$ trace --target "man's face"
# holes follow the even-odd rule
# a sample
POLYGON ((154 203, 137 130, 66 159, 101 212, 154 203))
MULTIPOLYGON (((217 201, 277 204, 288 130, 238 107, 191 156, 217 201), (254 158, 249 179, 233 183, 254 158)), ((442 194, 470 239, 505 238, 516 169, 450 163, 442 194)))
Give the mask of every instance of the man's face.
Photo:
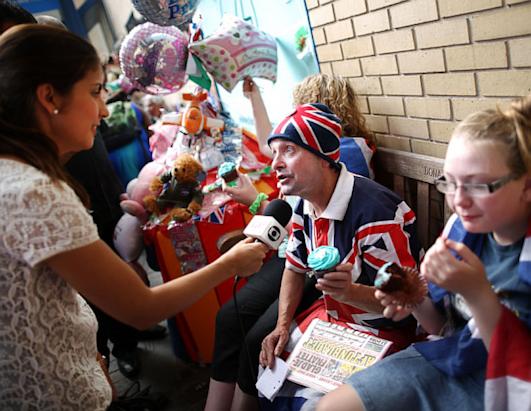
POLYGON ((325 162, 311 152, 288 140, 276 139, 271 142, 270 147, 273 153, 272 167, 276 173, 278 180, 278 186, 283 195, 295 195, 304 198, 308 198, 308 194, 314 192, 319 186, 323 170, 323 164, 325 162))

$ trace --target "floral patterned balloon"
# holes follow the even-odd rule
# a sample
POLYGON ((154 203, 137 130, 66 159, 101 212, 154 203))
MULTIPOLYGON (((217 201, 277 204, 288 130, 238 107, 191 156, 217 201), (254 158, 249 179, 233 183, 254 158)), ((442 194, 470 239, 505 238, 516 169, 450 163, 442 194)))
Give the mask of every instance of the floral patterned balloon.
POLYGON ((134 87, 151 94, 161 94, 177 92, 184 85, 187 79, 185 71, 188 52, 188 37, 175 27, 169 26, 163 27, 148 22, 134 28, 125 38, 120 49, 120 63, 122 70, 134 87))
POLYGON ((275 39, 270 35, 257 29, 252 25, 234 16, 226 15, 217 31, 207 38, 190 44, 190 51, 201 60, 208 72, 213 76, 214 80, 230 92, 240 80, 246 76, 267 78, 272 81, 276 81, 277 61, 277 48, 275 39))
POLYGON ((200 0, 132 0, 133 5, 139 13, 143 15, 148 21, 164 26, 176 26, 184 30, 190 22, 200 0))

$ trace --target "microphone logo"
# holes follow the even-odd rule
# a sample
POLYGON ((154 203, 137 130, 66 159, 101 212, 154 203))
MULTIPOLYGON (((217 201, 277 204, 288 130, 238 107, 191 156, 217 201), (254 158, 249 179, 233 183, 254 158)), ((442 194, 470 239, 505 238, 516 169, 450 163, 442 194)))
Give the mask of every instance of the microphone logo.
POLYGON ((257 215, 253 217, 243 232, 247 236, 255 239, 265 244, 272 250, 277 250, 281 243, 284 237, 288 234, 284 226, 288 223, 292 213, 291 207, 284 200, 276 199, 269 203, 264 211, 264 215, 257 215))
POLYGON ((280 238, 281 234, 281 233, 278 227, 274 226, 271 226, 267 234, 269 239, 274 242, 278 240, 280 238))

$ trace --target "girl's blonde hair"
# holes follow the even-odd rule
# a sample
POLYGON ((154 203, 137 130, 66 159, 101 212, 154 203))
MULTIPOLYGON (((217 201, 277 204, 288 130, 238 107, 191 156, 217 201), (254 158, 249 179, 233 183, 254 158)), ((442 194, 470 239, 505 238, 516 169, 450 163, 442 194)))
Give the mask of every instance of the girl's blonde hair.
POLYGON ((341 119, 344 135, 351 137, 363 137, 369 142, 374 143, 374 138, 372 132, 367 128, 365 120, 358 107, 357 95, 348 80, 339 76, 324 74, 323 73, 309 76, 302 80, 299 84, 295 86, 293 93, 293 102, 295 106, 308 103, 321 103, 326 105, 341 119))
POLYGON ((508 166, 515 175, 522 175, 531 170, 531 96, 527 96, 514 101, 508 109, 503 111, 498 108, 481 111, 471 114, 464 119, 456 128, 452 134, 452 138, 457 136, 467 138, 473 140, 478 140, 503 144, 506 148, 505 152, 508 166))

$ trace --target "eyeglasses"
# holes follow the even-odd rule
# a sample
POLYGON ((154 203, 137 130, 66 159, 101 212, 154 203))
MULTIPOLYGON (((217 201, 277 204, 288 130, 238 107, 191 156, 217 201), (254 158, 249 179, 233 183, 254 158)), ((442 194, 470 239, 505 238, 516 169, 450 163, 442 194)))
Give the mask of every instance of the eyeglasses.
POLYGON ((513 174, 510 174, 491 183, 476 184, 474 183, 457 184, 453 182, 446 181, 446 179, 443 175, 435 180, 435 186, 438 191, 444 194, 455 194, 455 193, 459 187, 466 193, 471 196, 479 197, 483 196, 487 196, 493 193, 517 177, 513 174))

